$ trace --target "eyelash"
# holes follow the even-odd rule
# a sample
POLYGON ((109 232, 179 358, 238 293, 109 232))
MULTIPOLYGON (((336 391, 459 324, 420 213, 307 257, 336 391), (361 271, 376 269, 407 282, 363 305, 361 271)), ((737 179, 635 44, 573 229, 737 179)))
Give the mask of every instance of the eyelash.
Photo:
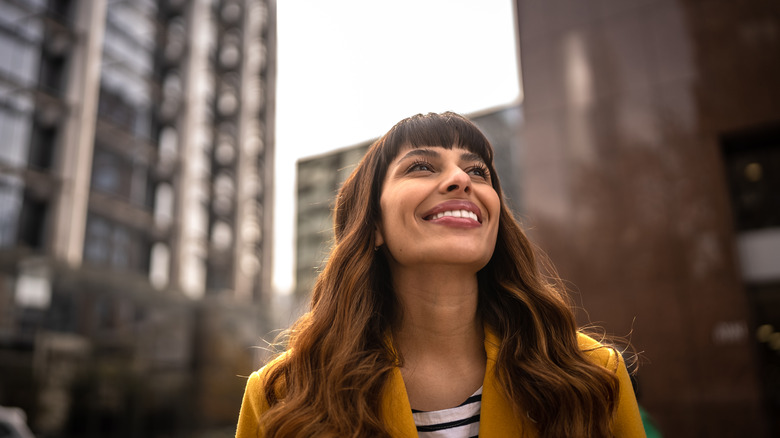
MULTIPOLYGON (((486 165, 479 163, 481 164, 476 164, 465 170, 468 174, 476 170, 482 174, 476 176, 488 180, 490 175, 489 170, 486 165)), ((412 163, 407 169, 407 173, 423 170, 419 167, 424 166, 430 170, 434 170, 434 166, 430 163, 422 160, 419 160, 412 163)))
POLYGON ((486 180, 490 177, 490 173, 489 170, 486 165, 482 164, 477 164, 473 166, 467 171, 471 172, 475 170, 479 170, 481 173, 480 177, 486 179, 486 180))
POLYGON ((407 173, 415 171, 421 170, 423 170, 418 167, 425 166, 432 170, 434 168, 433 167, 429 162, 421 160, 418 160, 414 162, 407 168, 407 173))

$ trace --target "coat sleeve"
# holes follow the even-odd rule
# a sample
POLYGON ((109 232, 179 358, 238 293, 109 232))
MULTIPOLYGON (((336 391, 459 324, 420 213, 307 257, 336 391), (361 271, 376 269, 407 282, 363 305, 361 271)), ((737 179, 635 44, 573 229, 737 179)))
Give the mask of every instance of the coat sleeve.
POLYGON ((616 373, 619 380, 619 395, 617 411, 613 426, 613 431, 616 437, 638 437, 645 438, 646 436, 636 398, 630 378, 626 366, 620 353, 611 349, 612 362, 616 364, 617 369, 616 373))
POLYGON ((247 382, 240 410, 236 434, 236 438, 256 438, 263 437, 264 433, 260 427, 260 418, 263 413, 269 409, 264 394, 264 388, 262 374, 262 370, 251 374, 247 382))
POLYGON ((613 421, 613 432, 615 437, 638 438, 645 438, 646 436, 638 406, 629 375, 624 361, 620 353, 613 348, 607 348, 586 335, 578 334, 578 340, 580 347, 595 362, 616 373, 619 380, 619 390, 617 407, 613 421))

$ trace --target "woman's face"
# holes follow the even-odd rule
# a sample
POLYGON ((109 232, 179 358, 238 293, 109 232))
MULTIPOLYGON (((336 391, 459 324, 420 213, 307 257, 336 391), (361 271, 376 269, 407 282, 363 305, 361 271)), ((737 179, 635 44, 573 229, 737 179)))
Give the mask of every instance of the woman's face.
POLYGON ((396 158, 390 163, 384 182, 380 200, 381 220, 376 233, 377 245, 386 245, 392 266, 418 267, 431 264, 458 265, 477 271, 486 265, 492 255, 495 246, 500 214, 500 200, 492 185, 487 166, 479 156, 461 148, 426 147, 416 148, 407 147, 402 149, 396 158))

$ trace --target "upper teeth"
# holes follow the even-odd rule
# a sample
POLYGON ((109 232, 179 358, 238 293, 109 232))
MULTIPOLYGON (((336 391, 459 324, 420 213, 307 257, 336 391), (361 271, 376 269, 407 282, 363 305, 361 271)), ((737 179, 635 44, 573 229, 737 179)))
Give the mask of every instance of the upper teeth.
POLYGON ((454 210, 452 211, 446 211, 438 213, 432 216, 431 219, 438 219, 442 217, 458 217, 469 218, 478 222, 478 218, 476 214, 470 211, 464 210, 454 210))

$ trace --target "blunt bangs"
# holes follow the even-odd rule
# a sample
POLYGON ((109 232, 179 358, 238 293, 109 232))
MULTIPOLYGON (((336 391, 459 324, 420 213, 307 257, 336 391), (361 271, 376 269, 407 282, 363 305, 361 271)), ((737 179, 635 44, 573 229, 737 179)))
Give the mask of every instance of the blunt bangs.
POLYGON ((410 146, 414 148, 429 146, 435 146, 450 149, 454 147, 462 148, 480 156, 485 163, 492 167, 493 161, 493 151, 488 141, 482 133, 473 123, 456 113, 447 112, 442 114, 430 113, 426 115, 419 114, 403 120, 394 126, 387 136, 383 153, 388 163, 394 159, 403 147, 410 146))

